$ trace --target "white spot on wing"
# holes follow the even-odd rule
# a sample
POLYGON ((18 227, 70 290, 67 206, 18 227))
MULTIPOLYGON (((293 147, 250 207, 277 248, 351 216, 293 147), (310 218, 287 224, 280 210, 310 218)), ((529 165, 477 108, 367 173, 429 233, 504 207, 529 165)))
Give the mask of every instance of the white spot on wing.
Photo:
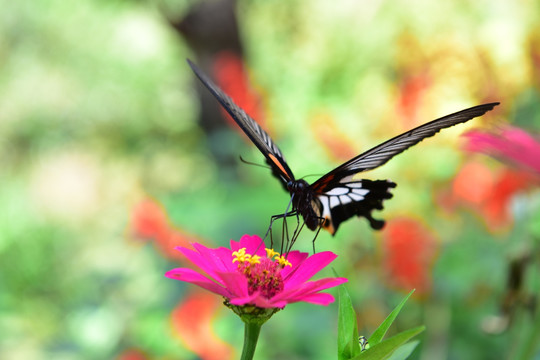
POLYGON ((343 195, 339 197, 340 200, 342 204, 347 204, 353 201, 352 200, 349 196, 347 196, 343 195))
POLYGON ((364 199, 364 196, 354 193, 350 193, 349 196, 350 197, 355 201, 360 201, 364 199))
POLYGON ((320 200, 322 207, 322 217, 330 217, 330 209, 329 198, 325 196, 319 196, 318 199, 320 200))
POLYGON ((354 194, 362 196, 362 197, 368 193, 369 193, 369 190, 365 189, 361 189, 360 188, 356 189, 352 189, 352 194, 350 195, 354 194))
POLYGON ((351 175, 346 176, 338 181, 341 183, 348 183, 352 181, 354 181, 353 178, 356 174, 353 174, 351 175))
POLYGON ((339 205, 340 203, 339 198, 334 196, 329 198, 330 208, 333 208, 339 205))
POLYGON ((337 187, 333 189, 327 192, 326 191, 326 195, 333 196, 345 195, 346 194, 349 192, 349 189, 345 187, 337 187))

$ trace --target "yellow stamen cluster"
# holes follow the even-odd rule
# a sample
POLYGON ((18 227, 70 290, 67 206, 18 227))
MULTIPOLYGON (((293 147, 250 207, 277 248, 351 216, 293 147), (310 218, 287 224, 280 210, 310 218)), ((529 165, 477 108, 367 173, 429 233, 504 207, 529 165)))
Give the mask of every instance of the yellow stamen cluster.
POLYGON ((240 251, 234 251, 232 254, 233 258, 234 256, 233 263, 236 262, 243 263, 248 262, 253 265, 254 264, 260 264, 260 256, 256 255, 246 254, 246 248, 242 248, 238 250, 240 251))
POLYGON ((292 264, 283 256, 280 256, 276 258, 276 259, 280 265, 280 266, 284 268, 286 266, 291 266, 292 268, 292 264))
POLYGON ((238 271, 246 277, 247 281, 247 288, 250 295, 257 292, 262 296, 269 299, 284 290, 284 282, 281 272, 287 265, 292 267, 291 263, 278 253, 271 249, 266 249, 267 258, 246 253, 246 248, 242 248, 232 253, 233 258, 232 262, 237 264, 238 271))
POLYGON ((284 256, 280 256, 280 254, 272 249, 266 248, 265 249, 267 253, 267 257, 270 259, 277 261, 283 269, 286 266, 291 266, 292 268, 292 265, 284 256))
POLYGON ((273 259, 273 257, 281 255, 279 253, 274 251, 273 249, 265 248, 266 254, 267 252, 267 256, 269 259, 273 259))
MULTIPOLYGON (((233 263, 237 262, 243 264, 247 262, 252 265, 255 264, 260 264, 260 256, 256 255, 246 254, 246 248, 242 248, 232 253, 233 259, 233 263)), ((271 260, 275 261, 283 268, 287 266, 293 266, 284 256, 280 256, 280 254, 272 249, 266 248, 267 257, 271 260)))

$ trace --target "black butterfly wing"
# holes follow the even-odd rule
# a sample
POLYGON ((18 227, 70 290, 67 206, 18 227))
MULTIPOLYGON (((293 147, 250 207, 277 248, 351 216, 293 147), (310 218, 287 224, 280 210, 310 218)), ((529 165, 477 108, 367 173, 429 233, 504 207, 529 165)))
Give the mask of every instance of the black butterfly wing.
POLYGON ((282 153, 269 136, 245 111, 235 104, 231 98, 227 95, 200 70, 197 66, 187 59, 189 65, 195 74, 204 85, 215 97, 240 127, 266 158, 268 164, 271 166, 273 175, 280 179, 285 188, 287 183, 294 180, 294 176, 286 162, 282 153))
POLYGON ((373 180, 363 179, 361 180, 334 184, 332 188, 328 188, 326 192, 321 194, 316 192, 312 195, 317 199, 318 212, 324 220, 320 223, 324 229, 334 235, 341 223, 354 216, 365 217, 373 230, 381 230, 385 224, 384 220, 376 219, 371 214, 373 210, 383 210, 383 200, 391 199, 394 195, 389 191, 397 185, 393 182, 388 180, 373 180))
POLYGON ((365 217, 373 229, 381 229, 385 221, 374 219, 371 214, 372 210, 382 210, 382 201, 393 197, 389 190, 397 185, 389 180, 353 180, 354 175, 364 171, 376 168, 386 163, 393 157, 426 138, 434 135, 441 130, 482 115, 491 110, 500 103, 499 102, 480 105, 454 113, 432 121, 401 134, 355 157, 331 171, 311 185, 312 193, 319 199, 321 217, 325 218, 323 227, 334 234, 340 223, 355 215, 365 217))
POLYGON ((376 168, 384 164, 396 155, 413 146, 424 139, 433 136, 441 130, 458 124, 466 122, 476 117, 480 116, 493 109, 500 102, 495 102, 476 106, 451 114, 424 124, 386 141, 379 145, 355 157, 336 168, 316 181, 311 187, 322 194, 328 187, 337 182, 343 182, 360 172, 376 168))

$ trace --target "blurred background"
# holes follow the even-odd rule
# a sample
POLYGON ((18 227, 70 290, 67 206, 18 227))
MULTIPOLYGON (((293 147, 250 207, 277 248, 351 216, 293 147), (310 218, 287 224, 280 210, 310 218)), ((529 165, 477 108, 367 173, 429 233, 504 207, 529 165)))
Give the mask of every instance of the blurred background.
MULTIPOLYGON (((333 265, 338 273, 349 278, 347 286, 358 314, 360 334, 368 336, 411 288, 417 291, 401 313, 393 332, 424 324, 428 327, 413 359, 495 359, 540 358, 537 304, 539 288, 540 196, 538 174, 465 150, 463 133, 471 129, 495 129, 509 123, 535 134, 540 134, 540 2, 533 0, 469 1, 230 1, 43 0, 31 2, 5 2, 0 21, 0 359, 238 359, 243 337, 242 323, 217 297, 163 276, 168 269, 187 265, 174 247, 196 241, 212 247, 222 246, 246 233, 263 235, 271 215, 283 213, 289 198, 268 170, 242 163, 239 158, 263 164, 263 157, 199 85, 184 60, 190 57, 263 126, 280 146, 296 176, 311 182, 349 158, 393 136, 435 118, 484 102, 501 101, 501 105, 486 115, 427 140, 363 177, 397 181, 394 197, 376 217, 388 220, 384 230, 374 233, 363 218, 345 221, 335 238, 322 232, 316 241, 317 251, 330 250, 340 255, 333 265)), ((293 303, 263 326, 257 354, 258 359, 327 359, 336 357, 337 308, 293 303)), ((312 232, 304 231, 295 248, 311 252, 312 232)))

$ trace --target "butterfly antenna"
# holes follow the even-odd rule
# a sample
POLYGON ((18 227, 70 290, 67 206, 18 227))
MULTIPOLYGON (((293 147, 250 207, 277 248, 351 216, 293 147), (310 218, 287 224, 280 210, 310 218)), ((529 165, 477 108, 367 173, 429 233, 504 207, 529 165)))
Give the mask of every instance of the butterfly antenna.
POLYGON ((307 174, 309 175, 304 175, 304 176, 300 178, 303 180, 305 180, 305 178, 312 177, 317 177, 319 178, 323 176, 325 174, 307 174))
POLYGON ((246 160, 241 157, 243 156, 239 156, 240 161, 246 164, 255 166, 260 167, 271 170, 271 167, 266 165, 264 165, 257 163, 249 161, 246 160))

